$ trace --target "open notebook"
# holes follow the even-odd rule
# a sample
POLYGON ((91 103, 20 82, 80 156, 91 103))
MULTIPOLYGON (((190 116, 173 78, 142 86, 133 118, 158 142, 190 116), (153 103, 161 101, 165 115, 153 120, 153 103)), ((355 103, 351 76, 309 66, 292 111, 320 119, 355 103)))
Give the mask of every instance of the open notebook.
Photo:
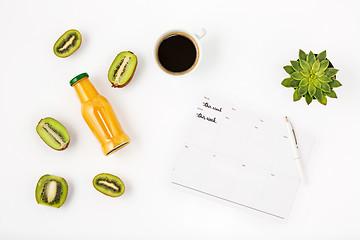
MULTIPOLYGON (((184 138, 174 166, 172 183, 218 199, 281 219, 287 219, 299 184, 299 177, 293 157, 286 127, 284 122, 271 122, 252 112, 241 109, 216 98, 203 96, 191 108, 187 117, 189 123, 184 132, 184 138)), ((314 140, 300 138, 300 149, 304 159, 308 158, 314 140)))

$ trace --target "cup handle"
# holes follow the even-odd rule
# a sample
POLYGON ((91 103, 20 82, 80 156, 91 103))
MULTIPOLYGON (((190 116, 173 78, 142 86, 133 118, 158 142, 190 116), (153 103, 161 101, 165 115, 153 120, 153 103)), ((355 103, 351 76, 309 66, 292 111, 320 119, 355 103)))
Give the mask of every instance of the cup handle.
POLYGON ((195 32, 195 35, 199 40, 206 35, 207 31, 203 28, 199 29, 199 30, 195 32))

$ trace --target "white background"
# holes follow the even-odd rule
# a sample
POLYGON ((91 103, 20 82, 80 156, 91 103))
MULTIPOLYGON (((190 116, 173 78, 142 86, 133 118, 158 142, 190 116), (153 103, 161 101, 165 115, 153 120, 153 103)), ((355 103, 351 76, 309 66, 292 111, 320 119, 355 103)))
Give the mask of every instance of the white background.
POLYGON ((159 1, 65 1, 1 1, 0 6, 0 102, 1 110, 0 239, 95 239, 111 237, 111 239, 341 239, 359 239, 360 197, 360 165, 359 152, 360 116, 359 112, 360 20, 358 1, 305 0, 301 1, 225 1, 159 1), (284 224, 271 221, 262 217, 178 190, 169 183, 173 159, 167 157, 166 150, 176 136, 170 134, 176 126, 183 100, 206 91, 274 119, 289 115, 297 131, 306 132, 316 138, 316 145, 307 166, 310 185, 300 187, 288 222, 284 224), (292 102, 292 90, 279 85, 288 74, 281 68, 297 57, 299 48, 316 52, 327 50, 328 57, 339 71, 337 77, 344 85, 337 89, 338 99, 330 99, 325 107, 315 101, 309 107, 303 99, 297 103, 292 102), (88 72, 91 80, 100 93, 110 101, 124 129, 133 141, 129 146, 108 157, 103 156, 99 145, 83 120, 80 111, 80 104, 73 89, 69 85, 69 80, 81 72, 88 72), (168 76, 158 68, 153 53, 155 42, 162 33, 177 27, 194 31, 202 26, 209 32, 202 40, 202 60, 198 68, 190 75, 179 77, 168 76), (66 203, 59 209, 37 205, 34 194, 37 181, 44 173, 64 177, 70 186, 66 203), (133 51, 139 58, 138 68, 131 83, 123 89, 112 89, 107 79, 107 72, 116 54, 125 50, 133 51), (35 131, 36 122, 47 116, 54 117, 66 126, 71 136, 70 146, 63 152, 54 151, 44 144, 35 131), (109 172, 122 178, 126 186, 126 192, 122 197, 113 199, 99 193, 92 186, 92 178, 100 172, 109 172), (82 33, 83 41, 79 50, 66 59, 57 58, 52 51, 53 45, 60 35, 73 27, 82 33))

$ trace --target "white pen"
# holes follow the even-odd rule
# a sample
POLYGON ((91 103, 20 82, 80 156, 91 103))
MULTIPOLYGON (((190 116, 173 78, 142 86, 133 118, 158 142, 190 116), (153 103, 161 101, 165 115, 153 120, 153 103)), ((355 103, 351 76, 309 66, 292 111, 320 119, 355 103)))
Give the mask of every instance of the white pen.
POLYGON ((299 175, 302 182, 303 183, 305 184, 306 183, 306 179, 305 174, 303 162, 299 151, 298 144, 296 137, 296 135, 293 127, 291 123, 288 118, 289 117, 285 117, 285 121, 287 126, 288 131, 288 135, 290 139, 294 157, 294 159, 296 163, 299 175))

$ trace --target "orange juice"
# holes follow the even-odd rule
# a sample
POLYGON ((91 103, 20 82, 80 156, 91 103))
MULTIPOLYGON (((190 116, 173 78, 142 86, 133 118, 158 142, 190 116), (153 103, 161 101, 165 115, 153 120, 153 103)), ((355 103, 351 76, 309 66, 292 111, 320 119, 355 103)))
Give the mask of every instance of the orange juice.
POLYGON ((88 73, 82 73, 71 80, 69 85, 73 86, 81 103, 81 109, 82 115, 87 124, 102 146, 102 150, 105 155, 108 155, 120 149, 130 143, 130 139, 124 132, 110 104, 106 98, 100 95, 90 81, 88 73))

